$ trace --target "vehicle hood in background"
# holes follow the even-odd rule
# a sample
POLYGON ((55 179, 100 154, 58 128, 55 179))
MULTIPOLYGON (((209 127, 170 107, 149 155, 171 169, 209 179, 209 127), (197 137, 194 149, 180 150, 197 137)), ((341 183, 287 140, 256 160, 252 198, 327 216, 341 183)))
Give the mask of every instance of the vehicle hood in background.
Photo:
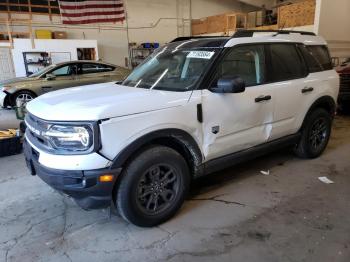
POLYGON ((24 82, 36 80, 36 78, 19 77, 15 78, 9 79, 8 80, 0 81, 0 86, 9 85, 11 86, 15 84, 24 82))
POLYGON ((100 84, 83 86, 56 91, 45 94, 28 103, 27 110, 34 115, 44 120, 59 121, 92 121, 123 116, 169 108, 184 105, 189 99, 191 91, 183 92, 177 92, 154 90, 123 86, 111 82, 100 84))

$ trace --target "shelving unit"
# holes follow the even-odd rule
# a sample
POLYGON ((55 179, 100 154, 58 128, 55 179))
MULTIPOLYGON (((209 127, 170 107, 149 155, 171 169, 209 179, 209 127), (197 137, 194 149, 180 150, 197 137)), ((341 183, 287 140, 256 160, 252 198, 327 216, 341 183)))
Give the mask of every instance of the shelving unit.
POLYGON ((154 52, 155 48, 143 48, 137 47, 139 48, 131 48, 130 51, 131 64, 132 68, 134 68, 136 67, 142 62, 150 55, 154 52))
POLYGON ((49 59, 49 54, 46 52, 23 52, 23 56, 26 73, 27 76, 29 76, 34 73, 43 68, 51 64, 50 57, 49 59))

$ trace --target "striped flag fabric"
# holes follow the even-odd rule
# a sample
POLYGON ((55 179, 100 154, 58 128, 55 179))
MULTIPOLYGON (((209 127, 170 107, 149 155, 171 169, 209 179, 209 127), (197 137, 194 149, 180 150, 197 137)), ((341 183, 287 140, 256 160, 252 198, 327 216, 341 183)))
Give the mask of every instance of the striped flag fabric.
POLYGON ((59 0, 59 6, 61 15, 62 23, 65 24, 81 24, 104 23, 113 23, 120 22, 125 20, 125 12, 124 7, 123 0, 59 0))

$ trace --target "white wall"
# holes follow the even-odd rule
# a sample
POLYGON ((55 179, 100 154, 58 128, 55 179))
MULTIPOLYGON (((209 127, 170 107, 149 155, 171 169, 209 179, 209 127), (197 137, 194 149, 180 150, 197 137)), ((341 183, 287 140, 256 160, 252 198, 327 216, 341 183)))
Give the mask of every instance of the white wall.
POLYGON ((343 57, 350 57, 350 0, 317 0, 316 18, 315 25, 317 33, 322 36, 328 41, 330 49, 332 56, 343 57))
MULTIPOLYGON (((92 39, 98 41, 98 47, 100 58, 108 62, 120 65, 125 67, 125 58, 128 57, 128 41, 137 43, 148 42, 159 42, 162 44, 170 41, 178 36, 190 35, 190 10, 192 10, 192 18, 199 18, 211 15, 234 11, 250 11, 253 7, 234 0, 141 0, 125 0, 128 18, 129 34, 127 34, 126 23, 90 25, 67 26, 61 24, 60 17, 55 17, 51 22, 47 16, 33 15, 33 30, 38 29, 47 29, 53 31, 67 31, 69 39, 92 39)), ((26 27, 17 25, 13 27, 13 31, 27 31, 26 27)), ((26 18, 29 16, 23 15, 13 15, 13 17, 26 18)), ((0 27, 0 31, 6 31, 6 28, 0 27)), ((264 2, 269 0, 260 0, 264 2)))
MULTIPOLYGON (((71 60, 77 60, 77 48, 93 48, 97 49, 97 40, 58 40, 54 39, 50 40, 34 39, 34 49, 30 39, 14 39, 14 47, 12 50, 12 55, 15 69, 16 77, 26 76, 26 73, 24 63, 23 52, 32 52, 30 51, 39 52, 44 51, 49 53, 52 52, 66 52, 71 54, 71 60)), ((98 60, 98 51, 95 56, 98 60)))

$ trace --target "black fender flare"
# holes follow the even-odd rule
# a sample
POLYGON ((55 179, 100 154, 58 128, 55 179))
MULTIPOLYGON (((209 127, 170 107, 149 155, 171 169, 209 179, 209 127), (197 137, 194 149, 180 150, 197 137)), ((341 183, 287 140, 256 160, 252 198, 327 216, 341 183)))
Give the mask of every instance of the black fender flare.
POLYGON ((167 146, 174 148, 174 145, 182 148, 177 148, 184 157, 186 161, 193 165, 190 167, 193 169, 192 171, 196 172, 198 167, 202 164, 202 153, 197 143, 193 137, 188 133, 180 129, 172 128, 167 129, 163 129, 151 132, 138 138, 121 151, 112 161, 111 169, 114 169, 123 167, 130 157, 146 146, 152 144, 159 144, 167 146))
POLYGON ((332 118, 335 114, 337 105, 334 99, 330 96, 322 96, 314 101, 305 115, 303 121, 301 128, 303 128, 305 121, 310 113, 316 108, 323 108, 329 112, 332 116, 332 118))

